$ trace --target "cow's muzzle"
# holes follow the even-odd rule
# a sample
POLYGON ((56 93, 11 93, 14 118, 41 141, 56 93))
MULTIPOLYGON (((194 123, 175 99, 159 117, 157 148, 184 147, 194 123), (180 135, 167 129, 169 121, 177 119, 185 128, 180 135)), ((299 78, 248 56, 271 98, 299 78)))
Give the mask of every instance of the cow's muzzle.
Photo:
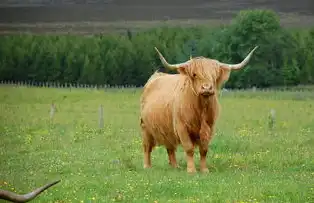
POLYGON ((202 91, 200 94, 201 96, 206 97, 212 96, 216 93, 213 91, 202 91))
POLYGON ((200 94, 201 96, 206 97, 213 96, 215 93, 214 88, 211 86, 207 85, 203 85, 201 89, 200 94))

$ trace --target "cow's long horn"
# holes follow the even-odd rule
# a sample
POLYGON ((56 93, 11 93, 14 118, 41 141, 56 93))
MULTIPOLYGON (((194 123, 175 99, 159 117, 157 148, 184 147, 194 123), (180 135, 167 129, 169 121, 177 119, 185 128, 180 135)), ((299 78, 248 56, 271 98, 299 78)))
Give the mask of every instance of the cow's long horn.
POLYGON ((9 201, 13 202, 22 203, 27 202, 33 199, 38 195, 43 192, 43 191, 56 184, 60 182, 60 180, 58 180, 51 183, 50 183, 38 188, 31 192, 27 194, 21 195, 8 191, 4 190, 0 190, 0 199, 8 200, 9 201))
POLYGON ((155 50, 156 50, 163 65, 165 67, 169 69, 171 69, 175 70, 180 67, 188 65, 188 63, 191 61, 189 60, 183 63, 173 64, 169 64, 165 59, 163 56, 155 46, 155 50))
POLYGON ((224 67, 225 68, 232 69, 234 70, 243 68, 249 61, 253 53, 258 47, 259 46, 255 46, 255 47, 246 57, 241 63, 235 64, 228 64, 220 62, 220 65, 224 67))

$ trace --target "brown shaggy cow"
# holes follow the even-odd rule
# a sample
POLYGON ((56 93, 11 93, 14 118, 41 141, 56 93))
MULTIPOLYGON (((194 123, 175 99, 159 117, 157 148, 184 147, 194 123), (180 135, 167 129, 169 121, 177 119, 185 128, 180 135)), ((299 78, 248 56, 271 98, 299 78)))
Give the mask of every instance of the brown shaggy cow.
POLYGON ((215 122, 219 113, 219 105, 217 95, 219 89, 224 81, 228 81, 231 70, 238 70, 245 66, 249 61, 253 53, 257 49, 257 45, 240 64, 226 64, 213 59, 202 57, 195 57, 183 63, 171 65, 165 59, 159 51, 155 48, 163 64, 166 68, 178 70, 179 74, 171 74, 161 73, 157 71, 150 77, 144 87, 141 97, 140 122, 144 155, 144 168, 151 168, 151 153, 154 146, 163 145, 167 149, 169 164, 174 167, 177 167, 175 152, 178 145, 181 144, 186 154, 187 164, 187 172, 196 172, 194 161, 194 147, 198 145, 200 153, 200 168, 201 172, 209 172, 206 163, 206 157, 209 143, 213 137, 215 122))

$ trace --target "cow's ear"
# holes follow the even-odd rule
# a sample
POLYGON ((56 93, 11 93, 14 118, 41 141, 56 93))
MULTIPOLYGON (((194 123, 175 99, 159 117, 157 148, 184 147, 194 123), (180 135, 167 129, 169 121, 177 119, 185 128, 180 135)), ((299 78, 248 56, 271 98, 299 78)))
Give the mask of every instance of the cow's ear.
POLYGON ((185 74, 187 74, 186 67, 188 66, 181 66, 177 68, 177 71, 181 74, 187 75, 185 74))
POLYGON ((223 83, 224 83, 229 79, 231 70, 227 68, 220 67, 218 72, 218 76, 216 82, 219 88, 220 88, 223 83))

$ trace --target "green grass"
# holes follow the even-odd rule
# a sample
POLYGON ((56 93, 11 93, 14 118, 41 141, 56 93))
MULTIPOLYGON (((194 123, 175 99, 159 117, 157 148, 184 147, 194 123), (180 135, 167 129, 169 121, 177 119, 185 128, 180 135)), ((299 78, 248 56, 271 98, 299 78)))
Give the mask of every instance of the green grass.
MULTIPOLYGON (((61 179, 60 183, 48 189, 32 202, 159 202, 278 202, 305 203, 314 201, 314 159, 313 155, 314 137, 314 103, 313 92, 262 92, 225 92, 220 99, 222 112, 218 122, 215 136, 211 145, 208 160, 210 173, 190 175, 186 173, 186 163, 181 146, 177 153, 180 169, 172 169, 168 164, 166 150, 162 147, 155 149, 152 155, 153 169, 143 170, 141 140, 139 126, 139 103, 140 89, 100 90, 25 88, 0 87, 0 188, 23 193, 57 179, 61 179), (276 109, 276 121, 272 132, 267 128, 269 109, 276 109), (104 107, 104 129, 98 129, 98 108, 101 103, 104 107), (57 110, 54 119, 50 120, 49 112, 52 101, 56 104, 57 110)), ((199 165, 199 154, 195 158, 197 169, 199 165)))

